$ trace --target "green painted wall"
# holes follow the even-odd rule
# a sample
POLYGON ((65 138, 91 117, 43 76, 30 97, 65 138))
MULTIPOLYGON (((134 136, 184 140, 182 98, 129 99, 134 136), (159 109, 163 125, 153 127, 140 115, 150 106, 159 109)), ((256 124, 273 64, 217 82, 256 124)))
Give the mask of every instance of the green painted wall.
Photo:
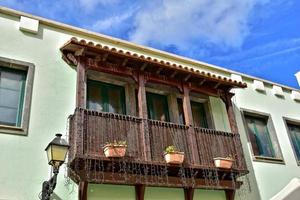
MULTIPOLYGON (((19 30, 19 18, 6 15, 0 13, 0 56, 33 63, 35 67, 34 81, 30 115, 29 131, 28 136, 23 136, 4 134, 0 133, 0 172, 0 199, 19 200, 27 200, 36 199, 41 190, 41 186, 43 181, 49 178, 49 167, 44 149, 48 142, 52 140, 56 132, 66 133, 67 117, 73 113, 75 105, 76 77, 76 71, 69 66, 62 60, 59 48, 68 40, 73 36, 109 45, 108 41, 101 41, 49 27, 41 24, 37 35, 27 33, 19 30)), ((116 193, 116 188, 122 195, 122 199, 133 199, 134 191, 132 187, 121 186, 89 185, 89 199, 108 199, 104 196, 115 195, 109 199, 118 199, 120 194, 116 193)), ((71 200, 77 199, 77 185, 67 180, 66 175, 65 166, 63 166, 60 173, 56 190, 55 188, 56 199, 71 200)), ((210 98, 210 104, 214 123, 217 130, 230 131, 224 104, 218 99, 214 98, 210 98)), ((178 189, 154 188, 147 188, 146 195, 146 199, 182 199, 183 195, 183 191, 178 189)), ((215 191, 197 190, 195 194, 195 199, 224 199, 224 191, 215 191)), ((254 176, 250 176, 250 180, 252 187, 251 193, 242 199, 257 199, 258 193, 256 189, 254 176)), ((242 193, 247 195, 250 190, 244 189, 242 193)), ((160 56, 150 54, 149 56, 158 57, 160 56)), ((125 49, 129 48, 124 46, 119 46, 125 49)), ((135 49, 129 49, 135 52, 135 49)), ((247 159, 251 159, 249 155, 247 159)))
MULTIPOLYGON (((130 200, 135 199, 135 192, 134 187, 130 186, 103 185, 90 184, 88 188, 88 199, 91 200, 120 200, 118 199, 126 200, 130 200)), ((153 199, 158 200, 180 200, 184 199, 183 189, 171 188, 173 189, 167 188, 147 187, 145 191, 145 200, 149 200, 153 199)), ((197 200, 225 200, 225 193, 222 191, 204 190, 195 190, 194 199, 197 200)))

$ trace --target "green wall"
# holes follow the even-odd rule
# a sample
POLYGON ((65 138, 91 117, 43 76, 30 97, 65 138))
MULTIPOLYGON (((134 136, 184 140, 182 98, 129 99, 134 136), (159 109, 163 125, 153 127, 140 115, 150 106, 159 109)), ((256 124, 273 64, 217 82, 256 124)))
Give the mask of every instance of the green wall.
MULTIPOLYGON (((104 185, 90 184, 88 188, 88 199, 91 200, 120 200, 118 199, 127 200, 131 200, 135 199, 135 191, 133 186, 108 185, 104 185)), ((145 194, 145 200, 149 200, 153 199, 158 200, 180 200, 184 199, 183 189, 171 188, 146 187, 145 194)), ((224 191, 203 190, 197 189, 194 194, 194 200, 223 200, 225 199, 225 195, 224 191)))

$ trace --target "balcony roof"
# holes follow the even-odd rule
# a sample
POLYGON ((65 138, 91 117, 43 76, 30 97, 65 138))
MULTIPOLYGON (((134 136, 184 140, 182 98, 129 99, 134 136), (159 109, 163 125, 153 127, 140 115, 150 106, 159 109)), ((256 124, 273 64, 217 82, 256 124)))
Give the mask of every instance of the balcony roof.
POLYGON ((95 44, 93 42, 84 40, 78 40, 77 38, 73 37, 63 45, 60 49, 63 54, 63 59, 69 64, 75 65, 74 61, 68 55, 70 53, 75 56, 81 51, 84 51, 84 55, 90 58, 97 60, 108 60, 107 57, 110 57, 110 60, 116 64, 125 67, 128 65, 129 67, 135 66, 134 70, 145 70, 147 64, 147 70, 153 72, 158 75, 164 75, 168 77, 176 78, 178 80, 183 80, 186 82, 192 82, 198 84, 198 86, 204 86, 211 87, 215 89, 220 89, 229 91, 232 88, 243 88, 248 87, 246 83, 237 81, 211 72, 196 69, 196 68, 184 66, 174 63, 169 62, 165 60, 161 60, 145 55, 119 49, 100 44, 99 43, 95 44))

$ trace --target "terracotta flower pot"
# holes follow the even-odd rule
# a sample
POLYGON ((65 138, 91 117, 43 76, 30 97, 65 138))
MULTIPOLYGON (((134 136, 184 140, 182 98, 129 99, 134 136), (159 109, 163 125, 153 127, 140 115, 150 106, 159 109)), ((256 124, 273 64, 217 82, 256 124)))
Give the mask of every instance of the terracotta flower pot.
POLYGON ((230 169, 232 168, 233 163, 233 159, 228 158, 216 157, 218 158, 214 158, 214 163, 217 168, 230 169))
POLYGON ((184 160, 184 152, 176 152, 172 153, 165 153, 164 156, 166 163, 171 164, 182 164, 184 160))
POLYGON ((126 145, 105 145, 104 148, 104 155, 109 158, 117 158, 124 157, 126 152, 126 145))

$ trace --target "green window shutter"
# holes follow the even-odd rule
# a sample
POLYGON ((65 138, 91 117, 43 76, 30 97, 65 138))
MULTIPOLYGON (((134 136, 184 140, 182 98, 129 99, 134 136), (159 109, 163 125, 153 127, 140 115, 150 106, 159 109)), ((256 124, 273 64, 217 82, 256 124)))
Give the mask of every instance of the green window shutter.
POLYGON ((166 96, 147 92, 146 95, 147 102, 148 116, 151 119, 163 121, 170 121, 168 105, 167 97, 166 96))
POLYGON ((125 91, 124 87, 92 80, 88 80, 87 97, 87 108, 90 109, 99 111, 116 113, 121 114, 126 114, 125 95, 125 91))

